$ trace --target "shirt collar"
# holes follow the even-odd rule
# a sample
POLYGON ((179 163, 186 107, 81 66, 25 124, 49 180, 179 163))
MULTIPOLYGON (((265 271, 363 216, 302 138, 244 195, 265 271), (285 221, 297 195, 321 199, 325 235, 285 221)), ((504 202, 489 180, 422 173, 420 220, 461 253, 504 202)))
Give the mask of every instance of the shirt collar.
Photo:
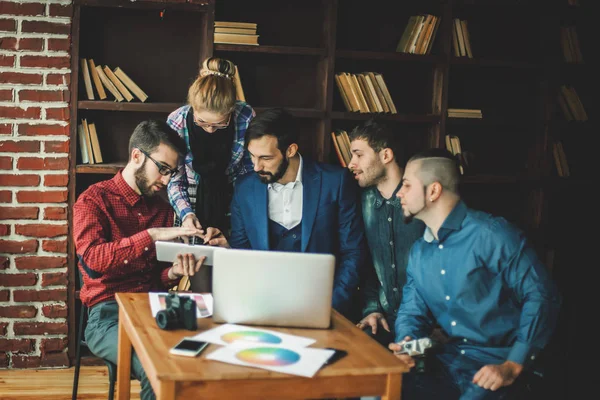
POLYGON ((383 204, 387 202, 387 204, 391 205, 396 208, 401 208, 400 200, 396 195, 402 186, 402 182, 400 182, 394 191, 390 199, 385 199, 376 187, 374 187, 375 197, 374 195, 373 206, 378 210, 383 204))
POLYGON ((134 191, 124 179, 120 170, 112 179, 119 192, 120 192, 127 202, 131 206, 135 205, 142 197, 142 196, 134 191))
POLYGON ((303 161, 302 156, 298 152, 299 158, 299 165, 295 181, 291 182, 288 183, 284 185, 276 182, 268 184, 268 189, 272 189, 276 192, 279 192, 284 187, 289 185, 293 188, 295 187, 298 182, 302 184, 302 179, 303 161))
MULTIPOLYGON (((461 199, 446 218, 443 223, 438 232, 439 241, 441 242, 445 240, 449 235, 452 231, 456 231, 460 229, 465 218, 467 214, 467 206, 461 199)), ((435 238, 429 227, 426 227, 423 238, 426 242, 431 243, 435 238)))

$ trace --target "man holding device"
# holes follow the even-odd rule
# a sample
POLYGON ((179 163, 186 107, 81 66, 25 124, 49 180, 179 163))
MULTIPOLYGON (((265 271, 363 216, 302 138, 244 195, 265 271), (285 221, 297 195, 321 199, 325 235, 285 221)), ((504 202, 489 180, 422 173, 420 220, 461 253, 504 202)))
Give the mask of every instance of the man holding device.
MULTIPOLYGON (((172 240, 186 236, 201 236, 203 232, 195 228, 173 227, 173 213, 169 204, 158 195, 176 172, 179 158, 185 152, 185 143, 164 121, 143 121, 135 129, 129 141, 129 159, 127 165, 111 179, 94 184, 80 195, 73 208, 73 236, 83 282, 79 298, 90 308, 85 337, 91 351, 99 357, 117 363, 118 307, 114 298, 115 292, 138 292, 163 291, 172 286, 183 276, 194 275, 201 267, 204 259, 196 260, 192 254, 180 254, 172 265, 157 262, 153 243, 158 240, 172 240)), ((155 398, 152 388, 135 353, 132 356, 132 372, 141 382, 141 398, 145 400, 155 398)))

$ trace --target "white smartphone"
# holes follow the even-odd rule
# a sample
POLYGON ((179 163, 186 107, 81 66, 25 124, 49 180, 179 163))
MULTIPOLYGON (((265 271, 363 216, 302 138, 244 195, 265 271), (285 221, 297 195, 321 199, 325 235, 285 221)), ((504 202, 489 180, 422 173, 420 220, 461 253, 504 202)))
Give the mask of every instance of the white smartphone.
POLYGON ((194 357, 198 355, 208 346, 209 342, 197 341, 190 338, 183 338, 178 344, 171 348, 169 352, 172 354, 185 356, 194 357))
POLYGON ((182 243, 166 241, 155 241, 157 261, 174 262, 176 259, 178 254, 193 254, 197 259, 202 256, 207 256, 204 265, 213 265, 213 255, 215 251, 223 250, 223 248, 206 245, 193 245, 182 243))

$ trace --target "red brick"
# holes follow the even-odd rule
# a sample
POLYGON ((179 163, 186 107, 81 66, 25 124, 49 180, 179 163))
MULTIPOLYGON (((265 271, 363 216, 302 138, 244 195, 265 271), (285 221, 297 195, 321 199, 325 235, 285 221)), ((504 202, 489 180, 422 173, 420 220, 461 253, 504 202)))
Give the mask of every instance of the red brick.
POLYGON ((4 322, 0 322, 0 336, 5 336, 6 334, 8 323, 4 322))
POLYGON ((34 73, 30 74, 14 72, 0 72, 0 82, 3 82, 7 84, 33 84, 38 85, 42 84, 42 75, 38 73, 34 73))
POLYGON ((13 158, 11 157, 0 157, 0 170, 11 170, 13 169, 12 164, 13 166, 13 158))
MULTIPOLYGON (((11 89, 6 89, 4 90, 0 90, 0 101, 12 101, 13 99, 13 90, 11 89)), ((0 43, 1 45, 1 41, 0 43)))
POLYGON ((63 203, 67 201, 68 193, 65 189, 64 191, 48 191, 44 192, 36 191, 20 191, 16 193, 16 198, 19 203, 63 203))
POLYGON ((68 331, 67 325, 64 323, 55 323, 33 322, 15 322, 13 328, 15 335, 33 335, 56 334, 66 334, 68 331))
POLYGON ((68 232, 68 226, 66 225, 33 224, 29 224, 25 225, 15 225, 15 233, 20 235, 36 237, 41 238, 49 238, 66 235, 68 232))
MULTIPOLYGON (((64 272, 56 272, 54 273, 48 273, 42 274, 42 280, 41 285, 42 287, 53 286, 66 286, 68 282, 67 274, 64 272)), ((66 264, 66 259, 65 262, 66 264)))
POLYGON ((0 107, 0 118, 25 119, 39 119, 41 114, 41 109, 38 107, 31 107, 26 109, 18 107, 0 107))
POLYGON ((68 183, 68 175, 46 175, 44 178, 44 186, 51 187, 66 187, 68 183))
POLYGON ((25 19, 22 23, 21 30, 24 34, 26 32, 41 33, 70 34, 71 27, 70 24, 63 24, 41 21, 26 21, 25 19))
POLYGON ((68 169, 69 162, 67 157, 57 158, 48 158, 26 157, 20 157, 17 163, 17 168, 20 170, 64 170, 68 169))
POLYGON ((69 136, 69 126, 51 125, 32 125, 24 124, 19 126, 18 131, 20 135, 58 135, 69 136))
POLYGON ((65 108, 47 108, 46 111, 46 118, 49 120, 53 120, 68 121, 70 117, 70 111, 68 107, 63 107, 65 108))
POLYGON ((32 253, 37 251, 38 247, 38 241, 34 239, 29 240, 20 241, 6 240, 0 240, 0 248, 2 248, 3 253, 15 254, 19 254, 32 253))
POLYGON ((67 262, 66 257, 46 256, 32 256, 28 257, 19 257, 15 258, 15 265, 17 269, 22 270, 47 269, 58 268, 65 267, 67 262))
POLYGON ((9 300, 10 296, 10 294, 9 290, 0 290, 0 300, 1 302, 5 302, 9 300))
POLYGON ((11 67, 15 65, 15 56, 13 55, 4 55, 0 54, 0 66, 5 67, 11 67))
POLYGON ((19 93, 19 98, 21 101, 44 102, 68 102, 70 99, 70 92, 67 90, 20 90, 19 93))
POLYGON ((15 219, 37 219, 39 215, 39 207, 0 207, 0 220, 15 219))
POLYGON ((51 4, 49 8, 49 16, 55 16, 72 17, 73 13, 72 5, 51 4))
POLYGON ((5 38, 0 38, 0 50, 16 50, 17 46, 17 38, 11 37, 3 37, 5 38))
POLYGON ((47 207, 44 211, 44 219, 47 220, 66 220, 67 218, 67 211, 66 207, 47 207))
MULTIPOLYGON (((0 190, 0 203, 10 203, 12 200, 12 191, 5 190, 3 191, 0 190)), ((0 178, 1 180, 1 175, 0 178)))
POLYGON ((7 152, 11 153, 18 152, 31 152, 40 153, 40 142, 32 140, 25 141, 24 139, 20 141, 0 141, 0 152, 7 152))
POLYGON ((12 364, 13 368, 23 369, 28 368, 39 368, 41 365, 41 356, 16 355, 12 355, 11 360, 12 358, 12 364))
POLYGON ((11 19, 0 19, 0 31, 9 32, 16 32, 16 21, 11 19))
POLYGON ((42 355, 41 367, 50 367, 69 366, 69 360, 68 355, 65 351, 60 353, 50 353, 42 355))
MULTIPOLYGON (((66 349, 68 344, 68 338, 48 338, 46 339, 40 339, 40 349, 42 353, 58 352, 62 351, 66 349)), ((43 309, 49 307, 56 307, 54 306, 48 306, 43 309)), ((66 312, 66 307, 65 310, 66 312)))
POLYGON ((62 305, 55 304, 53 305, 47 306, 43 306, 42 309, 43 315, 48 318, 66 318, 68 315, 68 311, 66 306, 62 305))
POLYGON ((44 15, 45 11, 45 5, 40 3, 20 3, 8 2, 0 1, 0 14, 14 15, 31 16, 40 15, 44 15))
POLYGON ((70 73, 65 73, 67 74, 48 74, 46 80, 47 84, 50 85, 70 85, 70 73))
POLYGON ((10 135, 12 132, 12 125, 10 124, 0 124, 0 135, 10 135))
MULTIPOLYGON (((0 307, 0 318, 34 318, 37 313, 37 308, 34 306, 9 306, 7 307, 0 307)), ((1 351, 1 345, 0 348, 1 351)))
MULTIPOLYGON (((8 268, 10 264, 10 259, 9 261, 8 257, 2 256, 0 256, 0 270, 4 270, 8 268)), ((1 234, 1 229, 0 232, 1 234)))
MULTIPOLYGON (((8 354, 1 352, 0 353, 0 368, 8 368, 9 364, 9 359, 8 354)), ((0 326, 2 325, 1 323, 0 326)))
MULTIPOLYGON (((33 351, 34 344, 34 340, 28 339, 0 339, 0 352, 9 352, 17 353, 15 352, 28 353, 33 351)), ((2 308, 0 308, 0 313, 2 313, 2 308)))
POLYGON ((45 152, 50 153, 69 153, 70 147, 70 142, 71 141, 68 140, 64 141, 49 141, 44 143, 44 148, 45 152))
POLYGON ((67 241, 65 240, 43 240, 42 243, 42 247, 43 251, 49 252, 62 253, 66 253, 67 251, 67 241))
POLYGON ((71 41, 70 38, 64 39, 53 38, 49 38, 48 41, 48 45, 47 50, 52 51, 65 51, 65 52, 70 50, 71 41))
POLYGON ((37 274, 33 273, 23 273, 19 274, 2 274, 2 279, 3 285, 7 287, 28 286, 34 286, 37 281, 37 274))
MULTIPOLYGON (((70 67, 70 58, 61 56, 61 57, 35 56, 21 56, 20 63, 20 67, 50 68, 58 68, 58 69, 70 67)), ((28 21, 23 21, 24 25, 28 21)))
POLYGON ((41 180, 40 175, 20 175, 4 174, 0 174, 0 186, 38 186, 41 180))
POLYGON ((18 43, 18 49, 21 50, 38 51, 42 51, 43 49, 43 39, 39 38, 21 38, 18 43))
MULTIPOLYGON (((13 290, 13 297, 15 302, 45 301, 67 301, 67 294, 65 289, 56 289, 52 290, 13 290)), ((16 335, 23 334, 17 332, 16 323, 14 329, 16 335)), ((29 334, 28 332, 22 332, 25 334, 29 334)), ((63 331, 55 333, 63 333, 63 331)), ((66 326, 65 329, 66 332, 66 326)))

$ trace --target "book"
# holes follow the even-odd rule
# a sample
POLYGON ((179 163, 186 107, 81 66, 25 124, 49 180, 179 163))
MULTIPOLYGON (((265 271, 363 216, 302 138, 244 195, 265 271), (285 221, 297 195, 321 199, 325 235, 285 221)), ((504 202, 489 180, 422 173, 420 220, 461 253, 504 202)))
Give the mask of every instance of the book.
POLYGON ((345 92, 341 82, 339 74, 335 74, 334 78, 344 105, 346 109, 346 111, 351 112, 353 111, 351 106, 347 95, 345 92))
POLYGON ((89 164, 95 164, 92 148, 90 134, 87 119, 82 119, 82 125, 85 137, 86 151, 88 155, 89 164))
POLYGON ((374 73, 373 72, 369 72, 366 74, 370 77, 369 78, 372 83, 379 101, 381 104, 384 113, 389 113, 390 111, 389 105, 388 105, 384 95, 378 83, 374 73))
POLYGON ((134 98, 133 96, 127 89, 124 85, 108 66, 104 66, 104 68, 103 69, 106 75, 117 88, 119 91, 128 102, 132 100, 134 98))
POLYGON ((94 156, 94 161, 97 163, 102 163, 103 161, 102 155, 96 130, 95 125, 94 123, 88 123, 88 126, 92 148, 94 156))
POLYGON ((148 95, 128 76, 120 67, 116 67, 113 72, 123 83, 141 102, 145 102, 148 98, 148 95))
POLYGON ((409 40, 413 30, 418 20, 418 16, 410 16, 408 22, 402 35, 397 45, 396 52, 406 52, 407 50, 409 40))
POLYGON ((85 86, 86 94, 88 100, 95 100, 92 86, 91 77, 89 72, 87 60, 85 58, 81 58, 80 60, 81 68, 85 86))
POLYGON ((473 58, 470 42, 469 31, 468 33, 467 26, 467 21, 465 20, 460 20, 464 41, 466 54, 468 58, 473 58))
POLYGON ((101 80, 104 85, 115 98, 116 101, 120 102, 124 100, 124 98, 116 87, 110 80, 106 75, 100 65, 96 66, 96 70, 101 80))
POLYGON ((379 85, 389 107, 392 114, 397 114, 397 110, 395 106, 391 97, 391 95, 383 78, 383 76, 379 73, 374 73, 376 79, 378 84, 379 85))
POLYGON ((214 21, 214 26, 217 27, 240 28, 251 29, 257 30, 257 23, 242 22, 224 21, 214 21))
POLYGON ((90 163, 88 154, 87 149, 87 139, 83 126, 83 124, 79 124, 78 127, 78 137, 79 143, 78 143, 81 155, 82 163, 83 164, 88 164, 90 163))
POLYGON ((239 69, 237 65, 235 67, 234 82, 236 90, 236 96, 237 100, 243 101, 245 102, 246 101, 245 96, 242 85, 241 80, 239 73, 239 69))
POLYGON ((358 80, 355 74, 348 74, 349 77, 351 82, 352 88, 357 94, 358 99, 359 101, 360 113, 369 113, 370 111, 365 97, 362 91, 358 82, 358 80))
POLYGON ((339 74, 341 84, 342 84, 344 92, 346 93, 352 112, 359 112, 360 108, 358 98, 352 87, 348 74, 344 73, 339 74))
POLYGON ((256 45, 258 45, 258 39, 259 35, 255 34, 256 35, 247 35, 224 33, 214 33, 214 43, 231 44, 256 45))
POLYGON ((225 27, 215 27, 214 33, 225 33, 242 34, 246 34, 253 35, 257 33, 256 29, 247 28, 225 27))
POLYGON ((415 43, 415 47, 413 53, 416 54, 424 54, 424 47, 427 37, 430 32, 430 28, 432 28, 433 15, 429 14, 426 14, 423 23, 421 30, 417 39, 415 43))
POLYGON ((93 59, 88 59, 89 69, 93 81, 97 91, 100 99, 103 100, 107 98, 107 96, 102 83, 95 67, 96 67, 93 59))
POLYGON ((347 165, 341 151, 335 132, 331 132, 331 135, 333 143, 334 148, 341 166, 345 168, 347 167, 347 165))
POLYGON ((456 18, 452 21, 454 21, 454 28, 456 31, 456 36, 457 36, 460 53, 460 56, 465 56, 467 55, 465 47, 464 36, 462 31, 462 27, 460 19, 456 18))
POLYGON ((428 41, 425 54, 430 54, 432 49, 435 38, 437 34, 438 28, 440 25, 440 18, 436 16, 435 15, 434 25, 432 33, 428 41))
POLYGON ((344 157, 346 165, 350 165, 352 157, 351 147, 351 143, 348 135, 345 130, 339 130, 335 133, 338 137, 338 143, 340 144, 340 148, 344 157))
POLYGON ((361 75, 363 75, 368 88, 372 98, 375 103, 376 108, 378 113, 379 112, 384 112, 384 110, 380 100, 375 89, 374 84, 371 79, 370 74, 366 72, 361 75))
POLYGON ((370 113, 376 113, 378 112, 376 104, 373 99, 371 95, 371 93, 367 85, 364 75, 360 74, 355 74, 356 77, 359 84, 360 89, 363 94, 367 104, 370 113))

